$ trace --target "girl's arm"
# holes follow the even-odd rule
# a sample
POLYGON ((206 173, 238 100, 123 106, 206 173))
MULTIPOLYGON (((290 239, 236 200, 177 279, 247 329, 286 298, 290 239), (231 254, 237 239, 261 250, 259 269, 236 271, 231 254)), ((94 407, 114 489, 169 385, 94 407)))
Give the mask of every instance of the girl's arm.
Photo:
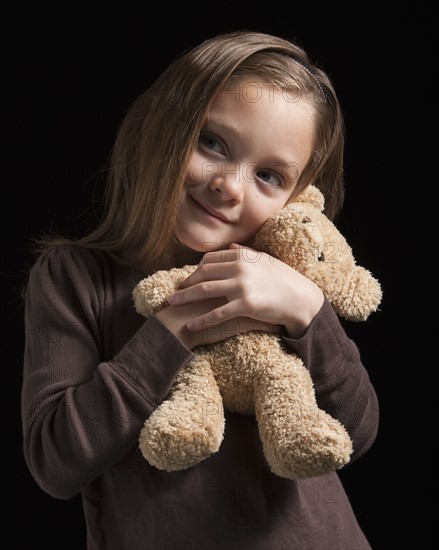
POLYGON ((377 396, 366 369, 362 363, 359 351, 355 343, 348 337, 330 303, 325 299, 322 307, 303 336, 297 339, 282 337, 288 347, 300 357, 310 372, 314 384, 317 402, 319 407, 341 422, 347 430, 353 442, 353 452, 351 456, 350 463, 356 460, 370 448, 377 435, 379 419, 379 406, 377 396))
POLYGON ((166 396, 177 373, 194 355, 156 317, 139 322, 140 327, 113 358, 103 360, 101 352, 104 322, 118 323, 119 319, 106 318, 102 306, 109 298, 105 292, 98 260, 78 248, 63 247, 44 254, 34 265, 30 273, 25 306, 25 344, 22 395, 22 421, 25 459, 32 475, 43 490, 56 498, 70 498, 81 490, 98 475, 118 461, 137 444, 139 432, 145 420, 166 396))

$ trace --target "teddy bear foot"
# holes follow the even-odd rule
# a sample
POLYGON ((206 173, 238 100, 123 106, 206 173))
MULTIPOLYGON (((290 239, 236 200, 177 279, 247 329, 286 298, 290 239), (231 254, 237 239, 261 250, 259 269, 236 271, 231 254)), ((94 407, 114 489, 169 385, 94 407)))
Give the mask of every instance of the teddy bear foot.
POLYGON ((168 422, 172 407, 165 407, 164 410, 156 411, 145 423, 141 431, 139 439, 139 447, 145 459, 152 465, 161 470, 170 471, 184 470, 197 464, 219 450, 223 436, 223 432, 220 426, 209 424, 193 426, 193 419, 174 417, 173 422, 168 422))
POLYGON ((139 447, 145 459, 152 465, 161 470, 170 471, 184 470, 197 464, 219 450, 222 441, 224 432, 224 422, 223 405, 219 390, 211 372, 209 364, 201 357, 197 357, 191 363, 177 378, 171 394, 151 415, 145 422, 139 437, 139 447))
POLYGON ((306 419, 302 418, 301 425, 290 429, 281 430, 273 429, 270 433, 264 432, 264 452, 268 463, 272 472, 281 477, 293 480, 297 479, 313 477, 326 474, 342 467, 348 463, 352 450, 352 441, 342 424, 323 411, 317 409, 314 416, 306 419))

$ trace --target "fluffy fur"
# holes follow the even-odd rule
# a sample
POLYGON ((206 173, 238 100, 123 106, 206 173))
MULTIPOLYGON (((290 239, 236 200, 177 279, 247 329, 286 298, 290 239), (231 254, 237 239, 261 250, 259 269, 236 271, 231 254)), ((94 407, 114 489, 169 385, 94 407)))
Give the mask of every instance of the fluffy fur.
MULTIPOLYGON (((343 425, 318 407, 310 374, 298 356, 288 349, 279 335, 253 331, 227 338, 220 342, 194 348, 195 358, 177 376, 168 397, 146 420, 139 436, 139 447, 146 460, 159 469, 169 471, 183 470, 195 465, 219 450, 225 429, 223 409, 256 417, 265 456, 272 473, 288 479, 295 479, 321 475, 342 467, 348 462, 352 451, 352 442, 343 425)), ((315 282, 324 292, 337 314, 349 320, 362 321, 378 308, 382 295, 380 284, 368 270, 356 264, 351 248, 335 226, 323 213, 324 197, 317 188, 310 186, 300 196, 262 226, 250 244, 253 249, 270 254, 288 264, 315 282)), ((195 270, 196 265, 160 271, 139 282, 132 293, 136 312, 149 317, 165 306, 167 296, 178 289, 180 283, 195 270)))

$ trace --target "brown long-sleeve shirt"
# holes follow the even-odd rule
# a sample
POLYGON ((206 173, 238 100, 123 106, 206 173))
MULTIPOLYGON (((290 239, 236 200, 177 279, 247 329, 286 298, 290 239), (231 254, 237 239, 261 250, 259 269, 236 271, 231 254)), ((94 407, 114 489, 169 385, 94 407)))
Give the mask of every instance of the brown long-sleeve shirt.
MULTIPOLYGON (((225 436, 218 452, 198 465, 185 471, 168 473, 149 465, 138 450, 138 436, 145 420, 166 397, 176 375, 194 355, 155 318, 146 319, 135 312, 131 294, 134 287, 144 274, 115 263, 104 254, 65 245, 42 254, 31 269, 26 299, 25 318, 26 339, 22 396, 22 415, 25 459, 34 479, 44 491, 56 498, 68 499, 81 491, 87 527, 87 549, 92 550, 345 550, 370 549, 369 545, 357 521, 337 473, 295 482, 278 477, 271 473, 265 461, 254 417, 226 413, 225 436)), ((305 336, 297 340, 283 338, 302 359, 313 377, 319 406, 344 424, 353 440, 354 450, 351 462, 366 452, 376 437, 378 422, 377 398, 356 346, 347 336, 329 303, 325 302, 305 336)))

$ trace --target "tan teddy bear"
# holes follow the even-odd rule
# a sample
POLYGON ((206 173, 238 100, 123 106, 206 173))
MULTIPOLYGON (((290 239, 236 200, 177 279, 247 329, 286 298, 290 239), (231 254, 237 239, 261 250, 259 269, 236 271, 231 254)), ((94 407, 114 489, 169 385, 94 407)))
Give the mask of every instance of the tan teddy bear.
MULTIPOLYGON (((193 350, 195 357, 177 376, 169 395, 146 420, 139 436, 139 448, 148 462, 159 469, 169 471, 184 470, 207 458, 218 450, 222 441, 225 427, 223 407, 229 411, 256 416, 265 457, 272 472, 282 477, 290 479, 318 476, 340 468, 348 462, 352 451, 352 442, 343 425, 317 406, 313 383, 308 370, 297 355, 289 349, 278 334, 253 331, 229 337, 217 343, 197 347, 193 350)), ((310 185, 296 200, 265 222, 249 245, 256 251, 265 252, 283 261, 315 282, 322 290, 338 315, 353 321, 364 321, 380 305, 382 294, 380 284, 364 267, 357 266, 350 247, 336 227, 323 213, 324 197, 316 187, 310 185)), ((139 282, 133 292, 134 307, 141 315, 150 316, 166 305, 166 299, 197 267, 185 266, 155 273, 139 282)))

